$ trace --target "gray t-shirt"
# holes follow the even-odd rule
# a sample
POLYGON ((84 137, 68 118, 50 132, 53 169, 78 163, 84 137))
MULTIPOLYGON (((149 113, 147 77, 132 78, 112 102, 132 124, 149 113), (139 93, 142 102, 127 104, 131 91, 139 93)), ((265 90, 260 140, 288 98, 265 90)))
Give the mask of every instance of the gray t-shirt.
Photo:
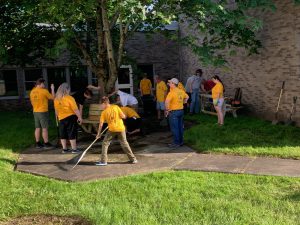
POLYGON ((201 86, 202 80, 203 78, 199 76, 193 75, 191 78, 191 85, 192 89, 200 89, 200 84, 201 86))
POLYGON ((190 78, 189 76, 186 82, 185 87, 186 92, 191 93, 190 86, 190 85, 192 81, 192 77, 194 76, 190 76, 190 78))

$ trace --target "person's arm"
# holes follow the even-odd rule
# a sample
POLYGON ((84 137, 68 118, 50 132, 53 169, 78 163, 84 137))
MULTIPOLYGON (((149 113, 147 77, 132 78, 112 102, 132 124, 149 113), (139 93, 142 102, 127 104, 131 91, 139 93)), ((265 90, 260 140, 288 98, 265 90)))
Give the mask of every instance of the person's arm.
POLYGON ((83 105, 81 104, 79 104, 79 111, 81 115, 82 118, 83 115, 83 105))
POLYGON ((51 89, 51 93, 54 100, 55 97, 55 87, 53 83, 52 83, 50 87, 51 89))
POLYGON ((78 123, 81 124, 82 122, 82 117, 79 110, 78 109, 74 111, 78 119, 78 123))
POLYGON ((193 80, 189 82, 189 90, 191 94, 193 91, 192 86, 194 82, 194 78, 193 80))
POLYGON ((118 108, 119 114, 122 119, 126 119, 126 116, 121 109, 122 108, 118 108))
POLYGON ((107 98, 108 96, 108 98, 114 95, 119 91, 117 90, 116 90, 110 94, 108 94, 107 98))
POLYGON ((168 99, 166 99, 165 104, 165 117, 167 117, 169 113, 170 108, 169 110, 170 103, 170 100, 168 99))
POLYGON ((185 92, 184 103, 185 104, 186 104, 189 98, 189 97, 185 92))
POLYGON ((206 81, 207 80, 203 79, 200 84, 200 89, 202 92, 206 92, 205 87, 204 89, 204 84, 206 81))
POLYGON ((88 85, 87 88, 93 90, 98 90, 98 91, 102 89, 100 88, 102 87, 98 86, 97 87, 92 85, 88 85))
POLYGON ((97 134, 96 137, 96 138, 100 138, 101 136, 101 131, 104 123, 100 121, 97 134))

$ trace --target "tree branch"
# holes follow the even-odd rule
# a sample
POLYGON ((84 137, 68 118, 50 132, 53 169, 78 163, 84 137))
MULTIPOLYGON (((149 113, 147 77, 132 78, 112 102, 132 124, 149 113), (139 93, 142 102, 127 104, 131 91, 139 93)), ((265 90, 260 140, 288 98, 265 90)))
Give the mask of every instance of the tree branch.
POLYGON ((91 68, 92 72, 96 74, 97 72, 97 68, 95 64, 94 64, 92 59, 85 47, 82 43, 78 38, 77 36, 75 39, 75 41, 76 47, 80 49, 83 55, 86 62, 90 68, 91 68))

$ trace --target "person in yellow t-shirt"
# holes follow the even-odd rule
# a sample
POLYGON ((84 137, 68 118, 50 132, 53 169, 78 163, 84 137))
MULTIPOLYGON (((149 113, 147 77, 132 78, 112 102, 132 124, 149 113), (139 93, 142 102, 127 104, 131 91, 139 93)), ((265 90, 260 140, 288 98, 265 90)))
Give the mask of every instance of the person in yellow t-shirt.
POLYGON ((224 99, 224 87, 222 82, 220 78, 217 75, 213 77, 212 80, 215 84, 215 85, 212 89, 212 94, 213 104, 217 113, 218 119, 218 123, 221 127, 224 123, 225 108, 224 99))
POLYGON ((173 148, 177 148, 183 145, 183 134, 184 130, 183 128, 184 126, 183 121, 184 109, 183 111, 184 106, 183 106, 187 101, 189 97, 188 97, 187 93, 177 87, 177 86, 179 82, 177 78, 173 78, 167 82, 170 87, 170 91, 167 96, 166 99, 165 103, 166 109, 165 115, 170 117, 169 118, 169 122, 172 134, 173 134, 173 143, 169 144, 169 147, 173 148))
POLYGON ((153 110, 153 104, 152 89, 152 85, 151 81, 147 78, 147 74, 145 73, 143 74, 143 78, 140 82, 140 91, 143 104, 144 114, 147 115, 151 114, 151 113, 153 110))
POLYGON ((62 153, 79 153, 79 150, 77 149, 77 145, 76 141, 77 137, 77 122, 81 123, 82 119, 81 115, 74 98, 70 94, 70 86, 66 83, 62 83, 58 88, 54 102, 55 112, 58 118, 59 122, 59 130, 61 143, 63 148, 62 153), (67 150, 67 140, 69 140, 71 144, 71 150, 67 150))
POLYGON ((126 119, 124 119, 125 126, 128 134, 131 135, 138 133, 141 131, 141 119, 137 112, 132 108, 127 106, 122 106, 124 107, 120 107, 122 111, 126 117, 126 119))
POLYGON ((36 85, 35 86, 30 93, 30 100, 33 107, 33 112, 35 124, 35 133, 34 131, 35 136, 36 144, 35 143, 36 148, 42 148, 49 149, 54 147, 49 143, 48 136, 49 118, 48 105, 48 101, 53 99, 55 97, 54 88, 54 84, 51 84, 51 95, 49 92, 45 87, 45 81, 42 77, 36 81, 36 85), (42 136, 44 141, 43 145, 40 141, 41 132, 42 130, 42 136))
POLYGON ((161 118, 161 111, 165 111, 165 101, 167 94, 168 89, 166 83, 158 76, 155 77, 156 87, 156 101, 157 119, 160 120, 161 118))
POLYGON ((105 135, 102 145, 101 161, 95 163, 95 165, 100 166, 106 166, 108 159, 107 154, 108 148, 113 138, 117 137, 120 143, 123 150, 127 155, 130 161, 130 163, 135 164, 138 162, 132 151, 127 141, 126 136, 125 127, 122 119, 125 119, 126 117, 118 105, 110 105, 109 98, 105 96, 101 100, 104 111, 101 113, 99 127, 98 131, 97 138, 100 138, 100 134, 104 123, 106 122, 108 125, 108 130, 105 135))

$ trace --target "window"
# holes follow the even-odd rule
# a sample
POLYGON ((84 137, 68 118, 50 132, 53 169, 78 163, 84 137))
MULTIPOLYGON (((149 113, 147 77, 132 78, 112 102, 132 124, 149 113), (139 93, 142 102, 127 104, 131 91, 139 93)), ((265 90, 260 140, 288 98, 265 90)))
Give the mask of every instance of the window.
POLYGON ((35 84, 38 79, 43 77, 42 74, 42 69, 26 69, 25 72, 25 86, 26 94, 28 95, 29 93, 35 85, 35 84))
POLYGON ((121 68, 119 69, 118 78, 118 84, 130 84, 130 80, 129 69, 127 68, 121 68))
POLYGON ((92 74, 92 85, 97 86, 98 86, 98 80, 97 76, 93 73, 92 74))
POLYGON ((57 89, 62 83, 66 82, 66 77, 65 68, 49 68, 47 69, 48 83, 49 88, 52 83, 55 85, 55 90, 57 90, 57 89))
POLYGON ((0 71, 0 96, 18 96, 18 90, 17 79, 17 75, 16 70, 4 70, 0 71))
POLYGON ((70 76, 71 88, 72 92, 77 91, 84 88, 88 85, 88 81, 87 68, 84 66, 80 66, 82 67, 74 67, 70 68, 70 76))

